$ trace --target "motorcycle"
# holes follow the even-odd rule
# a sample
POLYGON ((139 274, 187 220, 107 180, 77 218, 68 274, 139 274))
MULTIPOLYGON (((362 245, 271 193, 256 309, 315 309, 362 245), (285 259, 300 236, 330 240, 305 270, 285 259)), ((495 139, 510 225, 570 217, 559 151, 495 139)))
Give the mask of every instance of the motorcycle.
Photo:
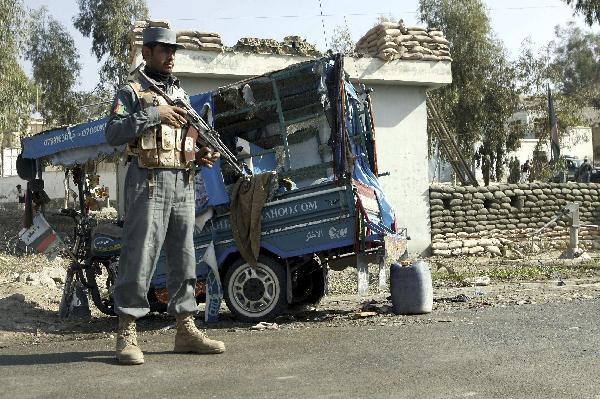
POLYGON ((113 296, 119 261, 119 256, 121 248, 121 237, 122 227, 118 224, 98 224, 94 218, 86 214, 82 214, 72 209, 63 209, 60 214, 72 218, 75 222, 73 237, 73 243, 70 249, 69 254, 71 261, 68 268, 59 309, 59 316, 64 319, 71 316, 77 303, 82 301, 81 295, 77 295, 78 286, 83 293, 88 290, 95 306, 102 312, 108 315, 114 315, 114 303, 113 296), (99 286, 97 277, 106 274, 105 285, 106 292, 101 292, 99 286))

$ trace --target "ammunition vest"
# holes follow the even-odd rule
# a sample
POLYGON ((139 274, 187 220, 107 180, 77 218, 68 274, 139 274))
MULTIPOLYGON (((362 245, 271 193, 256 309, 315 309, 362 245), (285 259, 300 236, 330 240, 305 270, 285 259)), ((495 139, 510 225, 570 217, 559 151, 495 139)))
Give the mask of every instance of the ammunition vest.
MULTIPOLYGON (((170 125, 165 124, 161 124, 152 127, 143 132, 141 136, 134 141, 129 143, 127 149, 128 155, 138 156, 138 165, 142 168, 156 168, 187 169, 191 167, 191 163, 185 163, 182 147, 186 132, 186 128, 176 128, 170 125)), ((142 109, 154 106, 164 105, 168 105, 166 100, 161 96, 156 93, 150 88, 143 90, 141 85, 137 79, 129 82, 137 97, 142 109)), ((179 87, 173 85, 173 94, 169 96, 174 99, 181 98, 185 98, 185 92, 179 87)))

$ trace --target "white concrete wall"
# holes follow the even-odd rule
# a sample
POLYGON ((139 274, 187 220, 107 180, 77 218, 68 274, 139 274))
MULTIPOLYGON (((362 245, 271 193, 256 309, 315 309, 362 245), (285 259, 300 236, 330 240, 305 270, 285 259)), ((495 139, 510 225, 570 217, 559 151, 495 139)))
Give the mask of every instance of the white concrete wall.
MULTIPOLYGON (((64 199, 64 172, 56 168, 52 171, 44 171, 42 176, 44 181, 44 190, 51 199, 64 199)), ((116 199, 116 180, 115 165, 108 163, 101 163, 98 167, 97 172, 100 176, 100 184, 109 187, 109 194, 112 199, 116 199)), ((19 183, 24 189, 28 183, 17 176, 6 177, 0 178, 0 202, 12 202, 15 200, 10 198, 10 192, 19 183)), ((78 191, 70 176, 70 186, 73 190, 78 191)))
POLYGON ((5 177, 0 177, 0 203, 15 202, 16 200, 10 192, 15 188, 17 184, 21 184, 23 190, 26 186, 26 181, 24 181, 17 176, 9 176, 5 177))
POLYGON ((193 95, 206 92, 211 91, 219 87, 222 87, 234 83, 239 80, 235 79, 212 79, 208 77, 201 77, 185 76, 185 75, 179 77, 182 86, 186 91, 189 95, 193 95))
MULTIPOLYGON (((538 141, 537 139, 522 139, 520 148, 515 151, 508 154, 507 157, 508 161, 512 157, 516 157, 519 161, 522 166, 529 158, 530 164, 533 159, 533 153, 538 141)), ((549 150, 548 145, 543 145, 542 149, 546 151, 548 158, 549 156, 549 150)))
POLYGON ((582 160, 586 155, 591 161, 593 158, 593 152, 592 131, 592 127, 576 127, 568 129, 567 134, 563 139, 561 145, 561 155, 567 155, 576 156, 582 160))
POLYGON ((395 209, 398 226, 407 228, 410 237, 409 250, 413 255, 423 253, 429 246, 431 242, 429 219, 429 170, 427 154, 427 134, 425 92, 425 86, 395 86, 373 85, 374 90, 372 94, 376 133, 376 141, 379 173, 389 172, 390 176, 382 176, 380 180, 387 197, 395 209))

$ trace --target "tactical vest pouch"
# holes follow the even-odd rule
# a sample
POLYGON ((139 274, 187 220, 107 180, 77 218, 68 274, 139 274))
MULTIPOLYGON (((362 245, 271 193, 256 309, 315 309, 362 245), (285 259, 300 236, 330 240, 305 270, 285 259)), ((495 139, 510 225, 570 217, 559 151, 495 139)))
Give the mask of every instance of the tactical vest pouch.
POLYGON ((140 137, 139 144, 140 142, 140 147, 142 150, 155 149, 156 149, 157 145, 156 144, 156 132, 157 128, 150 128, 149 130, 143 133, 140 137))
MULTIPOLYGON (((132 143, 130 146, 131 153, 137 154, 139 166, 143 168, 167 168, 186 169, 191 166, 184 160, 184 156, 182 152, 182 129, 176 128, 166 124, 162 124, 149 129, 140 136, 136 143, 132 143)), ((131 81, 129 83, 133 89, 140 103, 142 110, 153 106, 166 105, 166 100, 151 91, 142 91, 141 86, 139 82, 131 81)))
POLYGON ((140 149, 138 153, 138 165, 143 168, 155 168, 160 166, 159 158, 157 149, 155 148, 146 150, 140 149))
POLYGON ((162 150, 169 151, 175 149, 175 132, 179 129, 174 129, 168 125, 164 124, 160 126, 161 136, 161 146, 162 150))
POLYGON ((177 129, 176 132, 175 147, 177 151, 181 152, 182 150, 182 143, 185 136, 185 132, 187 131, 187 128, 184 127, 184 128, 177 129))

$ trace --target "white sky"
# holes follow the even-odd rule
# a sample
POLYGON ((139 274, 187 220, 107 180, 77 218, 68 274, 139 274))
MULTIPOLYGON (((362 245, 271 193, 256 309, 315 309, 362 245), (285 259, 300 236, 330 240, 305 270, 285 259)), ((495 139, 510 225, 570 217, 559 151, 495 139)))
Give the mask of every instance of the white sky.
MULTIPOLYGON (((377 17, 382 14, 404 19, 407 25, 416 25, 418 0, 321 0, 322 10, 319 0, 292 1, 288 0, 223 0, 212 2, 181 0, 147 0, 152 19, 168 19, 174 29, 192 28, 197 30, 218 32, 226 45, 233 46, 239 38, 249 36, 263 38, 272 38, 280 40, 289 35, 299 35, 323 50, 335 27, 347 24, 351 32, 353 40, 357 41, 374 23, 377 17)), ((488 7, 493 29, 508 49, 511 55, 517 57, 522 40, 530 36, 535 46, 542 46, 554 38, 554 26, 573 20, 581 27, 588 28, 581 16, 574 16, 570 7, 560 0, 484 0, 488 7)), ((75 40, 81 56, 82 72, 78 88, 90 90, 97 84, 99 64, 91 53, 91 40, 82 36, 72 25, 72 20, 77 12, 77 0, 24 0, 25 5, 31 9, 45 5, 53 16, 68 28, 75 40)), ((596 22, 592 30, 600 34, 600 28, 596 22)))

